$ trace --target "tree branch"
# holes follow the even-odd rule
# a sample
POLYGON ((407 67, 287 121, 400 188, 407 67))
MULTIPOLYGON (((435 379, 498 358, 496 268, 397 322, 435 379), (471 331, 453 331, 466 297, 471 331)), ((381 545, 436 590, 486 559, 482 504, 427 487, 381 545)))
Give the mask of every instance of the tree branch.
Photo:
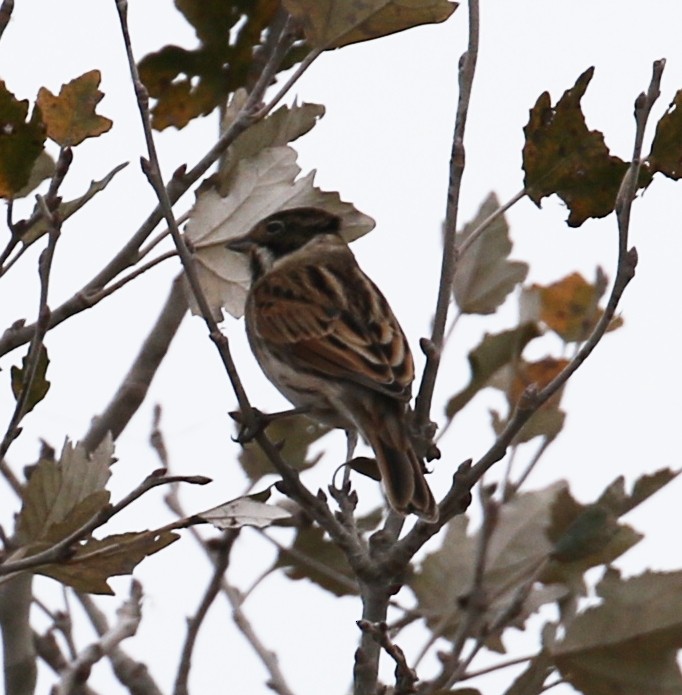
POLYGON ((452 293, 452 286, 457 263, 456 233, 460 190, 465 164, 464 136, 478 52, 479 36, 479 0, 469 0, 469 34, 467 51, 460 60, 459 85, 459 95, 453 137, 450 164, 450 177, 448 189, 445 224, 444 245, 436 310, 430 343, 431 347, 426 354, 426 363, 415 405, 415 420, 417 429, 421 430, 429 424, 432 398, 440 362, 447 316, 452 293))
POLYGON ((53 690, 54 695, 78 695, 83 684, 87 682, 92 666, 104 656, 108 655, 118 647, 123 640, 136 634, 141 618, 141 606, 142 592, 141 585, 133 579, 129 598, 117 611, 118 622, 106 632, 94 643, 82 651, 67 667, 63 672, 60 681, 53 690))
POLYGON ((162 309, 136 357, 113 398, 102 414, 94 419, 82 442, 88 452, 92 452, 97 448, 109 431, 115 440, 123 430, 144 400, 153 379, 187 311, 187 305, 182 276, 178 276, 172 283, 170 292, 162 309))

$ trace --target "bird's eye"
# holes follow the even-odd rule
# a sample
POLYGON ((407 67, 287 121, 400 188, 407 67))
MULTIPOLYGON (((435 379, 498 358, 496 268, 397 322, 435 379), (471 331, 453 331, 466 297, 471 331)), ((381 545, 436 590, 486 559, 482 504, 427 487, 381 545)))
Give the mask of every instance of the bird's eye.
POLYGON ((267 223, 265 228, 268 235, 272 236, 277 235, 285 231, 285 224, 280 220, 272 220, 267 223))

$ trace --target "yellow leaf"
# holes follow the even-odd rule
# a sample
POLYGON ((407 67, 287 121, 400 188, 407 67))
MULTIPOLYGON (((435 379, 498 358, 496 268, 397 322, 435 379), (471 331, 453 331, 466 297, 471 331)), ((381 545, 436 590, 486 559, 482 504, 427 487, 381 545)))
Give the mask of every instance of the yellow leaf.
POLYGON ((102 74, 97 70, 92 70, 62 86, 58 96, 53 95, 50 91, 43 87, 39 90, 37 102, 42 112, 48 135, 53 140, 62 146, 76 146, 89 137, 96 137, 110 130, 113 124, 111 120, 95 113, 95 108, 104 95, 98 90, 102 74))

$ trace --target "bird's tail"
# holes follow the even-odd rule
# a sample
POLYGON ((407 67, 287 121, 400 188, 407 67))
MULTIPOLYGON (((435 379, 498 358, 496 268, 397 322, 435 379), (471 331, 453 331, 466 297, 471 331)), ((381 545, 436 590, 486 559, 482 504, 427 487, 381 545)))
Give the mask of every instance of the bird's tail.
MULTIPOLYGON (((406 425, 399 413, 387 413, 383 411, 381 421, 364 428, 362 433, 374 451, 386 494, 391 507, 402 514, 413 513, 428 522, 435 522, 438 518, 438 507, 424 476, 424 465, 416 454, 406 431, 406 425)), ((402 407, 401 402, 395 405, 402 407)))

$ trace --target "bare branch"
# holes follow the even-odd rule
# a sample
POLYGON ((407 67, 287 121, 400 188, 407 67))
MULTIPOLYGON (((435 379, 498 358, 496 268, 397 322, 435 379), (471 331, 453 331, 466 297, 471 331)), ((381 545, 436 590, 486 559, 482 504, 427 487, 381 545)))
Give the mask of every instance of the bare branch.
POLYGON ((0 587, 0 629, 2 633, 4 674, 4 691, 6 695, 27 695, 34 692, 37 674, 35 649, 29 619, 32 595, 32 576, 16 576, 0 587))
POLYGON ((452 285, 456 269, 457 259, 456 236, 460 189, 465 165, 464 135, 478 53, 479 35, 479 0, 469 0, 469 34, 467 51, 460 60, 459 85, 459 95, 453 137, 450 164, 450 176, 447 199, 444 242, 439 289, 432 333, 430 341, 434 349, 427 356, 426 364, 415 405, 415 419, 418 430, 428 425, 432 398, 440 362, 448 311, 452 293, 452 285))
POLYGON ((141 618, 141 606, 142 592, 141 585, 133 579, 129 598, 117 611, 118 622, 101 636, 99 640, 82 651, 74 661, 69 664, 62 674, 60 681, 53 690, 54 695, 77 695, 80 691, 81 686, 87 681, 92 666, 104 656, 108 655, 119 646, 123 640, 134 635, 137 631, 141 618))
POLYGON ((170 292, 160 313, 116 393, 103 413, 94 419, 89 430, 82 441, 87 451, 93 452, 109 431, 115 440, 143 402, 152 381, 187 311, 187 304, 182 277, 178 276, 172 283, 170 292))
MULTIPOLYGON (((117 678, 129 691, 133 695, 162 695, 162 691, 158 687, 150 675, 146 665, 133 659, 118 644, 107 655, 117 678)), ((106 616, 100 611, 91 595, 78 593, 76 595, 96 632, 100 637, 109 632, 110 628, 106 616)))

